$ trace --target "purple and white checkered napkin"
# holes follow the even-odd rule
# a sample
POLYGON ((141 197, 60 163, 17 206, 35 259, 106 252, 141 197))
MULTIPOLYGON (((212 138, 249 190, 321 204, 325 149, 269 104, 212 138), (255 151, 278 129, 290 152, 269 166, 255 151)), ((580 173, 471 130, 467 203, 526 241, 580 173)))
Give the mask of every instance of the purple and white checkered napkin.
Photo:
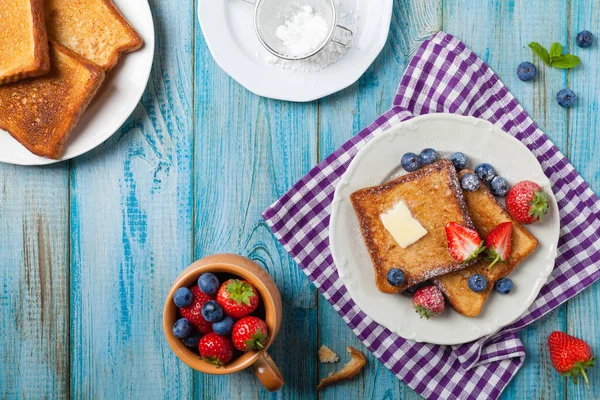
POLYGON ((525 352, 517 331, 549 312, 600 278, 600 201, 568 161, 541 131, 491 69, 459 40, 440 31, 421 45, 403 76, 392 108, 312 170, 287 193, 264 212, 263 216, 277 238, 359 338, 388 369, 425 398, 496 399, 524 363, 525 352), (523 142, 538 159, 551 182, 560 209, 561 231, 555 268, 550 278, 531 307, 518 321, 489 337, 458 346, 445 346, 415 343, 402 338, 375 322, 356 306, 339 277, 330 252, 328 238, 330 207, 337 183, 360 148, 371 138, 393 125, 417 115, 437 112, 456 113, 486 119, 523 142))

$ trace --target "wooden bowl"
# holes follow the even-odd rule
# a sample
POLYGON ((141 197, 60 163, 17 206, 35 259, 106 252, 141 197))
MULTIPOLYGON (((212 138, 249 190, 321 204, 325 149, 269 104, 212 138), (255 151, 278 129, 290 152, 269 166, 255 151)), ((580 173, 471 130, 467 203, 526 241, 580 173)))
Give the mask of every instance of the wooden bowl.
POLYGON ((272 391, 280 389, 284 382, 281 373, 267 352, 267 350, 275 339, 280 329, 282 317, 282 306, 280 294, 274 282, 267 272, 258 264, 244 257, 233 254, 218 254, 206 257, 193 263, 180 274, 174 283, 166 299, 163 315, 163 326, 165 335, 169 344, 175 355, 192 368, 203 373, 219 375, 235 373, 252 366, 255 373, 266 388, 272 391), (174 336, 172 330, 174 324, 179 317, 173 298, 175 291, 182 287, 191 287, 196 283, 200 275, 207 272, 218 274, 221 273, 234 275, 249 282, 257 289, 264 311, 269 337, 263 350, 257 351, 250 351, 241 355, 227 364, 218 368, 214 365, 203 360, 200 356, 174 336))

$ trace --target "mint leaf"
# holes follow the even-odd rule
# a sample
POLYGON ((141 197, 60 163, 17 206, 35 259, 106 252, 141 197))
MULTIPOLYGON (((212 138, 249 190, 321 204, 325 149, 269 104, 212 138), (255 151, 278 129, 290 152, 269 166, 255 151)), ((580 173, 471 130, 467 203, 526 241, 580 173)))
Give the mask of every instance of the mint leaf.
POLYGON ((579 65, 581 61, 579 57, 574 55, 569 54, 565 54, 552 60, 551 65, 553 67, 564 69, 568 69, 573 68, 579 65))
POLYGON ((552 64, 553 59, 554 59, 561 56, 563 52, 563 47, 560 43, 555 42, 551 45, 549 54, 550 56, 550 63, 552 64))
POLYGON ((563 50, 563 47, 560 43, 554 42, 551 47, 549 52, 537 42, 532 42, 528 45, 532 50, 546 65, 557 68, 566 69, 574 68, 580 64, 580 60, 577 56, 569 54, 562 54, 563 50))
POLYGON ((528 45, 532 50, 545 64, 549 66, 551 65, 550 60, 550 55, 546 49, 538 43, 536 42, 532 42, 528 45))

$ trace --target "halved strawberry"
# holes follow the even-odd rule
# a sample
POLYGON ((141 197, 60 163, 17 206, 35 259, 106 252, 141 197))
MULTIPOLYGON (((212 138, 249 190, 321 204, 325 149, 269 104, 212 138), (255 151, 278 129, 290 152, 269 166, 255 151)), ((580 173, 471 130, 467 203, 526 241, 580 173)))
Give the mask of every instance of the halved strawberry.
POLYGON ((448 243, 448 248, 450 253, 453 258, 462 263, 472 260, 478 257, 481 252, 485 249, 484 243, 477 232, 473 229, 466 227, 454 222, 449 222, 445 227, 448 243))
POLYGON ((497 262, 506 262, 511 253, 512 233, 512 222, 508 221, 500 224, 491 231, 486 238, 486 242, 488 257, 492 261, 488 268, 491 269, 497 262))

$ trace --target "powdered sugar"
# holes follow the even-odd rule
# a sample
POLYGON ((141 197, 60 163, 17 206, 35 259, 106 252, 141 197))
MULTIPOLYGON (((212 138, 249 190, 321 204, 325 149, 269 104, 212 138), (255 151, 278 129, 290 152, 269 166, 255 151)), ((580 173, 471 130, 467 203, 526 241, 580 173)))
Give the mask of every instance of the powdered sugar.
POLYGON ((326 19, 309 5, 305 5, 295 14, 285 21, 285 23, 277 28, 276 33, 276 37, 281 40, 288 50, 288 54, 294 56, 302 56, 313 52, 319 48, 328 38, 330 27, 326 19))
MULTIPOLYGON (((269 64, 282 68, 294 71, 309 72, 317 72, 342 59, 348 50, 353 44, 352 40, 345 46, 332 42, 328 43, 323 49, 313 56, 303 60, 286 60, 276 57, 269 53, 262 54, 256 54, 269 64)), ((338 23, 352 31, 355 37, 358 30, 358 13, 340 13, 338 16, 338 23)), ((338 37, 342 33, 338 32, 334 32, 334 37, 338 37)))

